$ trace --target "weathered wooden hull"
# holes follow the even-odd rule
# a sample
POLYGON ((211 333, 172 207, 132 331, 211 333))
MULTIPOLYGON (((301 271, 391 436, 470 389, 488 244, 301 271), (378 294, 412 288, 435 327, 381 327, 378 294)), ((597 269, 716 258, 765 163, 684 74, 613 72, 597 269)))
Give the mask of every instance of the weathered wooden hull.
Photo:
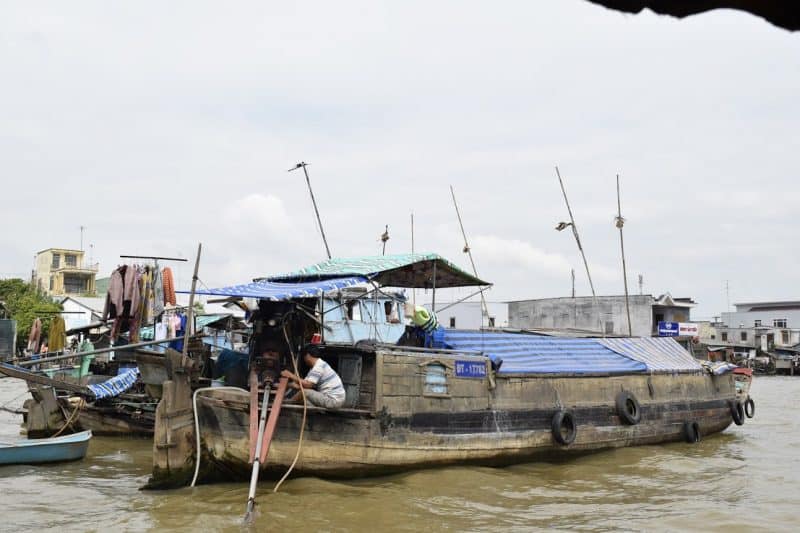
POLYGON ((106 436, 139 437, 148 438, 154 436, 154 418, 135 417, 127 413, 121 412, 111 408, 104 408, 89 405, 81 409, 77 417, 79 427, 83 430, 90 430, 96 435, 106 436))
MULTIPOLYGON (((329 477, 354 477, 383 474, 418 468, 456 464, 503 465, 617 447, 685 440, 685 423, 697 422, 702 437, 722 431, 732 423, 730 402, 735 398, 733 375, 674 374, 582 377, 525 377, 497 378, 496 388, 484 394, 476 394, 483 382, 470 383, 458 410, 452 410, 454 397, 447 398, 450 410, 436 409, 437 399, 429 398, 422 409, 413 394, 393 396, 383 394, 380 408, 372 411, 309 409, 296 474, 329 477), (565 409, 573 414, 577 428, 575 441, 568 445, 557 444, 552 427, 553 415, 565 409), (624 423, 615 405, 615 397, 623 390, 635 395, 641 405, 641 421, 634 425, 624 423), (404 408, 406 395, 414 405, 404 408)), ((245 479, 250 475, 248 393, 225 390, 198 397, 197 405, 202 437, 201 481, 245 479)), ((284 406, 264 469, 265 476, 282 475, 295 457, 302 418, 302 406, 284 406)))

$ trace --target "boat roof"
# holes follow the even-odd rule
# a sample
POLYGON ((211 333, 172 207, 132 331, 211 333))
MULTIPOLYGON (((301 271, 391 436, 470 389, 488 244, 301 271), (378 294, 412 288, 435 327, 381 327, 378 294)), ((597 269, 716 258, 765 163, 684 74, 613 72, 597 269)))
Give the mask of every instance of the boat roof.
POLYGON ((471 286, 487 286, 491 284, 469 273, 437 254, 433 253, 417 253, 374 256, 364 256, 344 258, 332 258, 283 275, 260 278, 254 281, 265 280, 282 283, 300 283, 354 276, 362 276, 383 286, 426 289, 471 286))

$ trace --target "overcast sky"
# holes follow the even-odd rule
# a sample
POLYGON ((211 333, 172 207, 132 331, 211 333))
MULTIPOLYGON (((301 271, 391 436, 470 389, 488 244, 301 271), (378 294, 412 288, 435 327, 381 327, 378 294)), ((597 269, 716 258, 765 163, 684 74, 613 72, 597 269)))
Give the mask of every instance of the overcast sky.
MULTIPOLYGON (((80 225, 105 276, 125 253, 194 256, 198 241, 204 245, 200 276, 207 286, 225 285, 295 268, 325 258, 302 172, 287 173, 299 160, 306 160, 333 255, 380 254, 380 233, 389 224, 388 253, 411 251, 410 213, 415 213, 417 251, 436 251, 462 265, 468 266, 448 186, 454 185, 480 276, 495 283, 491 300, 569 296, 571 267, 576 269, 578 293, 590 293, 573 237, 552 227, 568 218, 553 166, 561 169, 599 294, 622 294, 614 179, 620 173, 630 285, 634 293, 641 272, 646 293, 693 297, 700 303, 693 316, 710 317, 726 309, 725 281, 730 280, 730 301, 798 298, 800 184, 796 176, 800 161, 800 37, 745 13, 721 10, 680 20, 651 14, 623 15, 581 0, 541 2, 193 2, 178 3, 0 2, 0 155, 1 189, 0 277, 29 276, 35 252, 48 247, 80 247, 80 225)), ((189 266, 179 267, 179 286, 189 286, 189 266)))

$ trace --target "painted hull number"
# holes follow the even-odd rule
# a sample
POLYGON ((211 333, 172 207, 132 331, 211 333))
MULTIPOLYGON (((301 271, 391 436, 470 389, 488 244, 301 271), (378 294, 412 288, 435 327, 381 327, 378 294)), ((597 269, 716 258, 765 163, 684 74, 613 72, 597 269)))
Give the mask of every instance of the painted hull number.
POLYGON ((477 361, 463 361, 455 360, 455 373, 456 377, 473 378, 486 378, 486 367, 485 363, 477 361))

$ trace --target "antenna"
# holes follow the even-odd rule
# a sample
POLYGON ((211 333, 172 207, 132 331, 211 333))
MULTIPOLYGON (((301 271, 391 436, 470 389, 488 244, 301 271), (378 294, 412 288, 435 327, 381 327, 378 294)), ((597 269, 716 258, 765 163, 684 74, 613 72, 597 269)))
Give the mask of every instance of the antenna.
POLYGON ((571 270, 571 283, 572 289, 571 293, 573 300, 575 297, 575 272, 574 268, 572 269, 571 270))
POLYGON ((82 251, 84 250, 83 246, 84 236, 84 230, 87 229, 85 226, 81 225, 80 228, 80 250, 82 251))
POLYGON ((729 280, 725 280, 726 300, 726 311, 730 311, 730 291, 729 280))
POLYGON ((643 295, 643 286, 644 282, 643 278, 643 274, 640 273, 638 276, 639 294, 642 295, 643 295))
POLYGON ((324 231, 312 188, 307 170, 308 164, 302 161, 293 168, 288 170, 290 172, 302 168, 304 172, 315 213, 320 231, 326 251, 328 259, 331 259, 331 254, 324 231))
MULTIPOLYGON (((453 201, 460 227, 464 241, 463 252, 468 254, 473 271, 476 277, 478 277, 477 271, 471 251, 471 249, 468 244, 467 238, 458 206, 455 196, 453 187, 451 184, 450 188, 453 201)), ((482 316, 481 325, 483 325, 483 318, 489 316, 488 308, 482 288, 480 294, 482 309, 482 316)))

